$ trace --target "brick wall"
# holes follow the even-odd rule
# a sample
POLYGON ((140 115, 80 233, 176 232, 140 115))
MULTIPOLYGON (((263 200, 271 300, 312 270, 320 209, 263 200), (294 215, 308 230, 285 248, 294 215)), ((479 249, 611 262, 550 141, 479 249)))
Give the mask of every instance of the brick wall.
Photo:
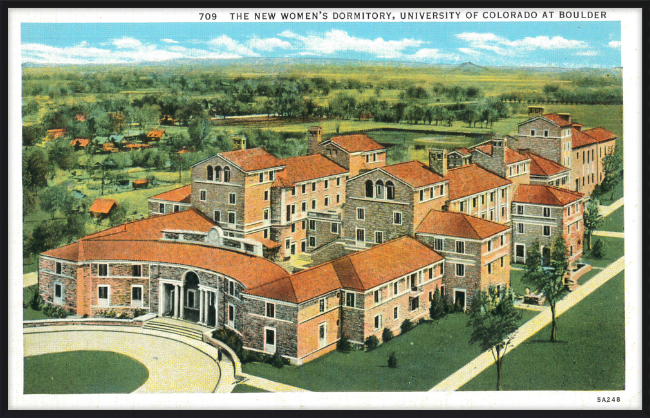
POLYGON ((309 252, 319 247, 321 247, 340 238, 342 233, 342 222, 330 221, 319 218, 310 218, 306 221, 308 226, 306 235, 308 244, 307 251, 309 252), (315 246, 310 248, 309 244, 309 237, 315 237, 315 246), (309 229, 309 225, 310 221, 313 221, 315 228, 314 230, 309 229), (332 233, 332 225, 336 223, 337 233, 332 233))
POLYGON ((299 324, 297 329, 298 337, 298 357, 306 361, 330 351, 336 347, 336 343, 340 338, 341 334, 340 321, 340 303, 339 292, 338 290, 325 295, 321 298, 315 298, 300 305, 298 313, 298 318, 299 324), (319 336, 319 328, 322 324, 326 324, 326 338, 322 345, 319 336), (323 312, 320 312, 320 299, 326 299, 327 303, 323 312))
POLYGON ((45 257, 39 257, 39 289, 41 296, 46 303, 50 304, 54 304, 55 283, 59 283, 63 286, 62 301, 60 306, 67 310, 77 311, 77 265, 63 261, 59 261, 61 264, 61 274, 56 274, 56 264, 57 260, 50 259, 45 257))
POLYGON ((153 215, 173 213, 175 207, 179 207, 177 211, 182 211, 190 209, 191 205, 186 203, 171 202, 169 201, 151 200, 151 198, 148 202, 149 211, 149 215, 153 215), (162 203, 164 206, 164 210, 162 213, 160 210, 160 206, 162 203))
POLYGON ((297 328, 298 306, 286 305, 269 300, 268 302, 273 303, 275 307, 275 318, 265 317, 266 301, 244 297, 243 300, 243 306, 245 326, 242 330, 244 337, 244 346, 265 352, 264 341, 265 343, 265 327, 275 328, 276 352, 282 355, 295 358, 298 357, 298 345, 297 328))
POLYGON ((511 185, 501 187, 492 189, 473 195, 457 199, 448 203, 448 211, 460 212, 484 219, 505 224, 510 223, 510 206, 511 200, 514 194, 511 185), (491 220, 490 211, 494 211, 494 218, 491 220), (462 211, 459 209, 462 201, 464 207, 462 211), (494 195, 493 202, 490 197, 492 192, 494 195))
POLYGON ((366 153, 355 155, 350 155, 350 164, 349 169, 350 173, 350 177, 353 177, 364 171, 369 170, 375 169, 386 165, 386 151, 382 151, 380 152, 374 152, 366 153), (376 154, 376 160, 372 162, 372 155, 370 163, 367 160, 367 154, 376 154))
MULTIPOLYGON (((353 342, 364 342, 364 331, 365 327, 364 314, 365 298, 363 293, 354 292, 355 294, 355 307, 349 307, 345 306, 345 299, 342 300, 341 317, 341 333, 353 342)), ((343 291, 342 298, 345 298, 348 291, 343 291)))
POLYGON ((544 119, 536 119, 519 125, 518 134, 518 142, 517 146, 521 149, 528 149, 535 153, 552 160, 563 165, 562 156, 562 152, 563 140, 560 138, 563 130, 554 124, 544 119), (549 130, 549 137, 543 137, 544 130, 549 130), (530 136, 531 130, 535 130, 536 135, 533 137, 530 136))

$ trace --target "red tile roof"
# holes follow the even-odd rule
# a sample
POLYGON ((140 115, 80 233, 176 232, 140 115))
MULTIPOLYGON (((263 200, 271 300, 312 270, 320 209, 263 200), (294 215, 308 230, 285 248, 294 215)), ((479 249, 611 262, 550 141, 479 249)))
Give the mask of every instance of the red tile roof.
POLYGON ((90 141, 90 139, 88 138, 76 138, 70 142, 70 145, 74 146, 78 145, 82 147, 84 147, 88 145, 90 141))
POLYGON ((445 181, 445 178, 434 172, 425 164, 416 160, 404 162, 383 167, 380 169, 416 188, 445 181))
POLYGON ((166 132, 165 130, 151 130, 147 135, 148 138, 153 139, 161 139, 162 137, 166 132))
POLYGON ((605 128, 599 127, 594 128, 582 131, 592 137, 597 142, 601 142, 613 140, 617 138, 615 134, 605 128))
POLYGON ((584 131, 580 131, 574 128, 571 129, 572 137, 572 148, 578 148, 583 146, 592 145, 596 143, 594 139, 584 131))
POLYGON ((133 184, 147 184, 148 182, 148 180, 146 179, 137 179, 132 181, 133 184))
POLYGON ((112 199, 108 199, 98 198, 93 203, 89 210, 91 212, 103 214, 108 214, 112 210, 114 206, 118 206, 116 200, 112 199))
POLYGON ((454 200, 479 193, 513 183, 511 181, 503 178, 475 164, 470 164, 449 170, 446 179, 449 180, 449 199, 454 200))
POLYGON ((519 153, 527 157, 531 160, 530 170, 530 174, 534 176, 552 176, 570 170, 570 168, 565 167, 553 161, 534 153, 530 151, 519 151, 519 153))
POLYGON ((183 203, 190 203, 191 191, 191 185, 186 185, 157 195, 148 198, 151 199, 162 200, 167 201, 183 203))
POLYGON ((557 114, 553 113, 552 114, 548 114, 542 115, 542 117, 553 122, 559 126, 561 127, 572 126, 572 123, 563 118, 557 114))
MULTIPOLYGON (((527 160, 528 158, 522 155, 516 151, 506 146, 504 154, 505 164, 511 164, 527 160)), ((486 143, 484 144, 478 145, 472 148, 473 149, 479 150, 484 153, 488 155, 492 156, 493 150, 493 143, 486 143)))
POLYGON ((279 167, 283 165, 281 160, 267 152, 261 148, 254 148, 252 149, 245 149, 221 153, 221 156, 231 161, 245 171, 253 171, 275 167, 279 167))
POLYGON ((234 278, 244 284, 248 289, 289 276, 288 272, 278 265, 264 258, 206 245, 158 241, 135 241, 116 239, 91 240, 81 239, 76 243, 58 249, 47 251, 44 255, 76 261, 111 260, 120 260, 169 263, 205 269, 234 278), (78 246, 77 253, 69 247, 78 246))
POLYGON ((347 173, 348 171, 334 162, 319 154, 303 156, 282 159, 281 162, 286 168, 276 176, 276 182, 274 185, 282 187, 291 187, 297 183, 320 178, 347 173))
POLYGON ((520 184, 517 188, 512 202, 559 206, 564 206, 581 199, 584 195, 581 193, 546 185, 534 185, 520 184))
POLYGON ((328 140, 350 153, 359 152, 381 150, 386 149, 366 134, 357 134, 355 135, 346 135, 333 137, 328 140))
POLYGON ((481 240, 485 239, 510 229, 510 227, 498 223, 475 217, 462 213, 431 210, 417 228, 415 233, 422 233, 481 240))

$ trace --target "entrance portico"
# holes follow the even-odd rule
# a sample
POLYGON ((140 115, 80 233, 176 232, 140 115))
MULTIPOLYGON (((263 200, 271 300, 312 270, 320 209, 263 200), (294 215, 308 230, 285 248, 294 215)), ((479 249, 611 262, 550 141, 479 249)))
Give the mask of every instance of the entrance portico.
POLYGON ((218 308, 217 310, 218 298, 217 288, 201 285, 199 277, 195 272, 189 271, 184 276, 182 280, 177 280, 159 279, 160 283, 159 290, 159 303, 158 314, 162 317, 164 316, 196 322, 202 325, 218 327, 218 308))

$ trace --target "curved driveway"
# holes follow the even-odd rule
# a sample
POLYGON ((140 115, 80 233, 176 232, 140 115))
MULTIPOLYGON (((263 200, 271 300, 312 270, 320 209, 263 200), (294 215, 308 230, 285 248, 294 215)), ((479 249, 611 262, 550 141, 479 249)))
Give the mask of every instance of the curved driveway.
POLYGON ((149 379, 133 393, 210 393, 215 391, 220 379, 220 365, 216 360, 218 351, 207 344, 182 337, 171 339, 168 334, 137 328, 108 326, 93 326, 73 325, 71 326, 55 326, 24 328, 24 342, 25 356, 31 356, 59 352, 83 350, 110 351, 128 356, 142 363, 149 370, 149 379))

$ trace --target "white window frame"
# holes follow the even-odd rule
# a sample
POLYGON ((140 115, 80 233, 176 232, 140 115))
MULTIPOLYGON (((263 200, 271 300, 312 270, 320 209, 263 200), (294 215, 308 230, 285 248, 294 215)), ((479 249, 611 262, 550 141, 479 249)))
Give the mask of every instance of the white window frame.
POLYGON ((324 313, 327 309, 327 298, 320 298, 319 301, 319 313, 324 313))
POLYGON ((142 285, 132 285, 131 288, 131 305, 132 307, 141 308, 144 306, 144 286, 142 285), (140 298, 139 303, 135 303, 136 299, 133 298, 133 291, 136 287, 140 289, 140 294, 141 300, 140 298))
POLYGON ((395 306, 393 309, 393 315, 394 321, 398 321, 400 318, 400 308, 399 306, 395 306))
POLYGON ((365 228, 355 228, 355 242, 359 242, 358 237, 358 231, 363 231, 363 238, 364 238, 362 242, 366 243, 366 239, 365 228))
POLYGON ((216 209, 213 213, 213 220, 216 222, 221 222, 221 211, 217 210, 216 209), (218 220, 217 217, 217 213, 218 215, 218 220))
POLYGON ((264 327, 263 344, 264 342, 264 352, 270 354, 275 354, 277 349, 277 332, 276 328, 272 327, 264 327), (267 332, 272 330, 273 334, 273 344, 267 344, 267 332))
POLYGON ((237 215, 236 211, 228 211, 228 221, 227 223, 232 225, 236 225, 237 220, 236 213, 237 215), (233 222, 230 221, 230 216, 232 213, 233 217, 234 215, 233 222))
POLYGON ((236 205, 237 201, 237 198, 236 193, 232 192, 230 192, 229 195, 229 204, 232 205, 236 205))
POLYGON ((336 234, 340 233, 339 232, 338 228, 338 224, 336 223, 332 223, 331 226, 331 233, 336 234))
POLYGON ((327 346, 327 322, 323 322, 319 324, 318 329, 318 336, 319 348, 323 348, 323 347, 327 346), (321 327, 324 331, 323 332, 323 338, 320 337, 321 329, 321 327))
POLYGON ((363 207, 357 207, 356 210, 356 220, 366 221, 365 220, 365 208, 363 207))
POLYGON ((235 329, 236 319, 236 306, 230 303, 228 303, 228 309, 226 317, 226 322, 229 327, 233 329, 235 329), (232 318, 231 320, 230 314, 231 308, 232 310, 232 318))
POLYGON ((159 208, 158 213, 163 214, 165 213, 165 204, 163 203, 159 203, 159 208))
POLYGON ((109 268, 109 264, 107 263, 99 263, 97 264, 98 268, 97 277, 106 277, 110 276, 109 268), (104 275, 101 274, 101 266, 106 266, 106 274, 104 275))
POLYGON ((465 254, 465 241, 463 240, 456 240, 455 243, 455 252, 459 254, 465 254), (463 245, 462 246, 462 251, 458 251, 459 247, 459 244, 463 245))
POLYGON ((309 246, 312 247, 316 247, 316 237, 311 236, 310 238, 309 236, 309 246))
POLYGON ((382 327, 382 315, 380 314, 376 315, 375 315, 373 324, 375 328, 373 329, 376 331, 381 329, 382 327))
POLYGON ((106 284, 98 284, 97 289, 97 302, 98 306, 105 307, 109 307, 110 305, 111 293, 110 285, 106 284), (100 288, 105 288, 107 289, 106 294, 107 294, 107 298, 100 298, 99 296, 99 292, 100 288))
POLYGON ((56 305, 63 305, 63 302, 65 299, 64 295, 65 287, 60 281, 56 281, 54 282, 53 295, 53 303, 56 305), (57 286, 59 286, 61 290, 61 296, 59 297, 56 296, 56 290, 57 286))
POLYGON ((207 190, 203 189, 202 188, 199 192, 199 200, 202 201, 206 201, 207 199, 207 190))
POLYGON ((143 274, 144 269, 143 268, 143 264, 132 264, 131 267, 131 277, 136 277, 140 278, 144 277, 144 272, 143 274), (140 274, 139 276, 135 276, 133 273, 133 269, 137 266, 141 267, 140 268, 140 274))
POLYGON ((547 217, 551 217, 551 208, 547 207, 544 207, 543 210, 543 216, 549 218, 547 217), (548 212, 548 216, 547 214, 548 212))
POLYGON ((268 318, 276 318, 276 304, 274 303, 269 302, 265 302, 265 305, 264 316, 268 318), (269 316, 269 306, 272 306, 273 313, 272 317, 270 314, 269 316))
POLYGON ((454 288, 453 291, 453 303, 455 306, 456 302, 456 294, 457 292, 461 292, 464 293, 464 303, 463 310, 466 310, 467 306, 467 291, 466 289, 462 289, 454 288))
POLYGON ((437 251, 444 251, 444 238, 434 238, 434 250, 437 251), (438 248, 438 241, 440 244, 440 248, 438 248))
POLYGON ((465 264, 461 263, 456 263, 455 274, 456 277, 465 277, 466 275, 466 268, 465 264), (459 274, 459 270, 458 267, 461 266, 462 266, 462 274, 459 274))
POLYGON ((398 211, 394 211, 393 214, 393 225, 402 225, 403 223, 403 213, 398 211), (395 222, 395 215, 398 214, 399 214, 400 222, 398 223, 395 222))
POLYGON ((551 226, 545 225, 543 227, 543 236, 551 236, 551 226), (548 227, 548 234, 546 234, 546 230, 548 227))
POLYGON ((375 231, 375 242, 376 244, 380 244, 385 242, 384 237, 384 232, 382 231, 375 231), (378 240, 377 237, 379 236, 382 238, 378 240))

